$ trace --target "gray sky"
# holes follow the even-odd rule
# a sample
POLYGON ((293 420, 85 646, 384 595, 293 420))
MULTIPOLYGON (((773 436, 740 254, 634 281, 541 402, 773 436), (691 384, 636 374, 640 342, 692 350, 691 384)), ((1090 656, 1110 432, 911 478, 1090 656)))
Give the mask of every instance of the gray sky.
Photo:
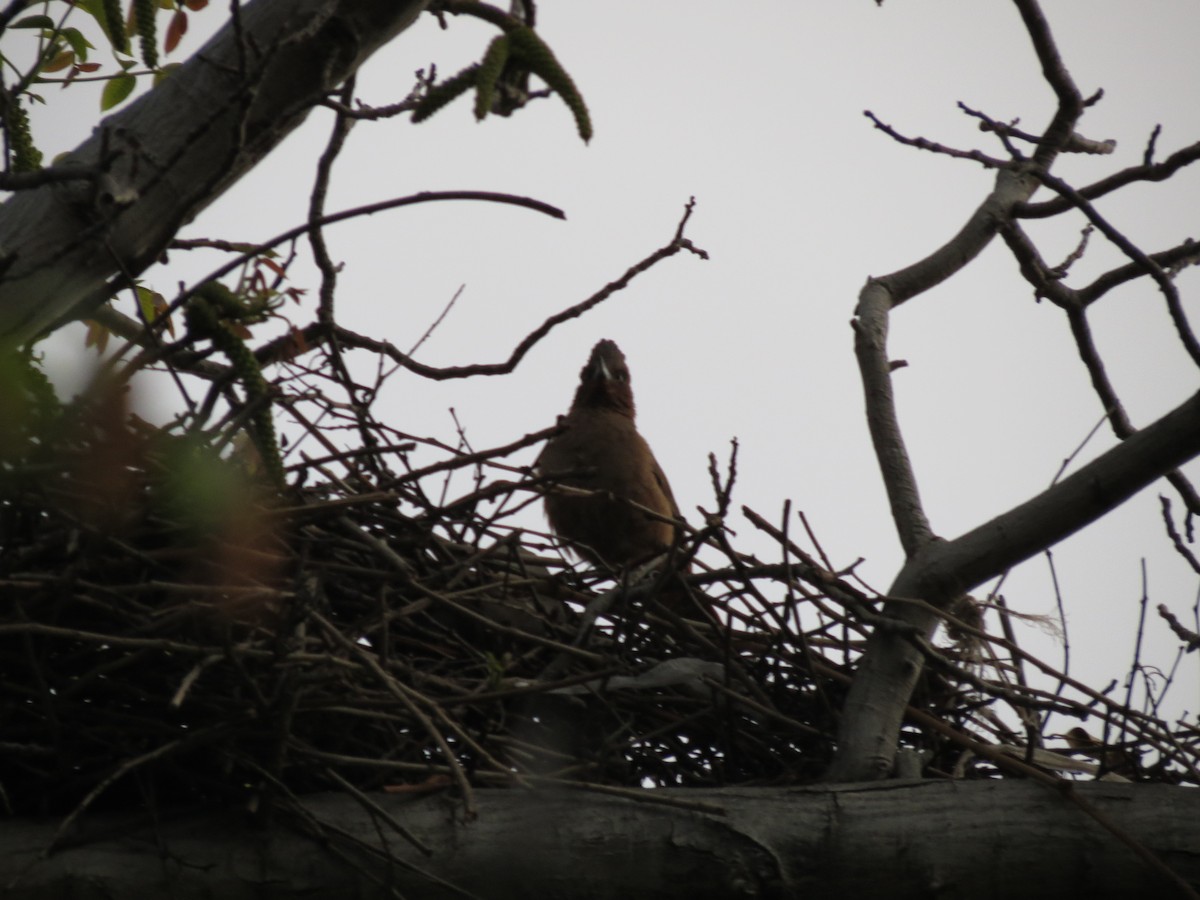
MULTIPOLYGON (((337 311, 343 325, 409 348, 463 284, 463 297, 418 356, 434 365, 499 361, 545 317, 586 297, 671 238, 689 195, 698 203, 687 233, 712 259, 675 256, 594 311, 552 333, 509 377, 433 383, 400 372, 376 410, 403 430, 453 439, 452 406, 477 448, 499 444, 550 424, 569 403, 579 368, 598 337, 616 339, 630 360, 640 421, 688 518, 712 502, 706 469, 710 450, 724 460, 733 436, 742 444, 736 500, 777 521, 785 497, 806 514, 836 566, 866 558, 858 573, 885 591, 902 560, 866 430, 849 323, 862 282, 919 260, 953 235, 990 188, 994 176, 980 166, 899 146, 862 117, 867 108, 904 133, 1001 156, 1002 148, 956 108, 957 101, 1035 132, 1045 126, 1054 103, 1012 3, 938 0, 868 2, 651 3, 542 1, 538 28, 576 80, 591 110, 596 137, 584 147, 559 99, 539 101, 512 118, 475 123, 465 99, 416 127, 405 118, 357 126, 334 174, 330 211, 425 190, 480 189, 527 194, 565 209, 566 223, 515 208, 457 203, 414 207, 337 226, 326 234, 334 257, 343 263, 337 311)), ((1043 488, 1102 416, 1059 309, 1037 302, 998 241, 964 272, 894 313, 890 355, 910 364, 895 375, 901 419, 933 528, 948 538, 969 530, 1043 488)), ((1078 185, 1140 161, 1151 128, 1162 123, 1158 158, 1200 137, 1195 3, 1161 0, 1139 16, 1118 0, 1048 0, 1044 5, 1068 67, 1085 95, 1102 86, 1106 97, 1082 120, 1082 134, 1119 143, 1110 157, 1064 157, 1055 171, 1078 185)), ((1163 483, 1053 551, 1072 641, 1072 673, 1097 687, 1124 676, 1131 656, 1145 559, 1150 597, 1190 623, 1198 582, 1162 535, 1157 498, 1163 483)), ((1161 298, 1144 282, 1112 293, 1091 314, 1099 345, 1136 425, 1145 425, 1196 390, 1197 377, 1175 338, 1161 298)), ((320 112, 180 236, 260 241, 303 220, 314 166, 332 118, 320 112)), ((430 61, 446 76, 479 57, 493 30, 481 23, 455 18, 446 32, 428 17, 371 60, 360 76, 358 97, 378 106, 399 100, 430 61)), ((1200 172, 1187 170, 1166 184, 1137 186, 1099 204, 1100 210, 1146 251, 1173 245, 1196 230, 1200 172)), ((73 147, 95 123, 96 92, 80 84, 35 112, 35 132, 50 155, 73 147)), ((1012 608, 1035 615, 1055 611, 1046 558, 1035 558, 1012 575, 1003 590, 1012 608)), ((176 253, 145 280, 165 295, 218 265, 218 257, 176 253)), ((1030 227, 1050 261, 1061 260, 1077 243, 1081 217, 1030 227)), ((1173 690, 1172 715, 1200 707, 1200 672, 1193 654, 1173 690)), ((1144 660, 1169 667, 1176 642, 1151 611, 1144 660)), ((1097 236, 1070 284, 1080 285, 1121 259, 1097 236)), ((225 13, 217 4, 199 16, 176 58, 191 53, 225 13)), ((1057 664, 1062 654, 1050 637, 1027 628, 1024 646, 1057 664)), ((773 553, 740 516, 729 523, 746 552, 773 553)), ((54 339, 67 359, 83 359, 77 332, 54 339)), ((293 284, 315 290, 317 278, 306 262, 292 269, 293 284)), ((1105 427, 1079 457, 1084 462, 1114 443, 1105 427)), ((1195 272, 1179 278, 1186 305, 1198 287, 1195 272)))

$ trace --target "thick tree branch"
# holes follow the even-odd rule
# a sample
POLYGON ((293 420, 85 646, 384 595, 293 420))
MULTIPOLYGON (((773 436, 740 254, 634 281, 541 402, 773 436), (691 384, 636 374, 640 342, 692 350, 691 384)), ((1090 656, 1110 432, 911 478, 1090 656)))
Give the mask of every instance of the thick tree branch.
POLYGON ((1046 80, 1056 95, 1058 103, 1055 115, 1045 130, 1032 159, 1040 171, 1048 171, 1060 152, 1072 144, 1075 127, 1086 105, 1070 73, 1063 62, 1047 22, 1037 0, 1013 0, 1029 34, 1046 80))
MULTIPOLYGON (((931 636, 938 624, 937 608, 1095 521, 1162 476, 1200 454, 1200 393, 1039 495, 954 540, 930 542, 904 566, 888 593, 891 597, 922 599, 926 604, 889 603, 887 613, 931 636)), ((885 776, 891 769, 903 711, 921 669, 922 651, 897 631, 875 629, 843 710, 838 756, 827 777, 832 782, 885 776)))
MULTIPOLYGON (((1014 0, 1048 83, 1058 99, 1055 113, 1036 145, 1031 162, 1001 170, 994 190, 954 239, 927 258, 895 274, 869 281, 859 298, 856 323, 856 344, 872 441, 907 562, 888 593, 895 598, 919 599, 934 607, 942 607, 970 588, 1082 527, 1200 451, 1200 426, 1186 420, 1200 414, 1200 400, 1193 400, 1127 442, 1041 496, 950 544, 935 540, 923 510, 895 411, 887 352, 887 318, 895 306, 951 276, 973 259, 1041 182, 1063 194, 1073 193, 1068 186, 1048 173, 1058 154, 1072 145, 1080 116, 1100 95, 1084 99, 1064 63, 1037 0, 1014 0), (1035 523, 1026 517, 1031 503, 1045 521, 1035 523), (1120 469, 1104 468, 1100 462, 1114 460, 1120 469), (1162 445, 1163 435, 1181 444, 1162 445)), ((826 778, 835 781, 881 778, 892 770, 902 714, 922 666, 922 655, 901 628, 874 630, 842 712, 836 756, 826 778)), ((931 636, 938 624, 936 609, 892 600, 885 612, 931 636)), ((1155 262, 1124 248, 1170 295, 1170 283, 1155 262)), ((1048 271, 1039 260, 1026 259, 1025 273, 1041 279, 1048 271)), ((1087 214, 1087 200, 1074 193, 1069 199, 1087 214)), ((1075 301, 1064 293, 1059 300, 1075 301)))
POLYGON ((1125 845, 1042 784, 1014 780, 816 788, 664 789, 648 794, 660 803, 590 793, 582 786, 531 791, 478 790, 480 818, 464 824, 447 797, 413 785, 398 794, 320 795, 283 806, 268 831, 236 813, 189 818, 163 816, 159 824, 100 818, 78 844, 38 860, 53 826, 9 825, 0 844, 0 883, 12 885, 5 897, 22 900, 70 893, 79 900, 114 896, 249 897, 321 897, 524 898, 535 896, 606 898, 723 898, 737 896, 891 898, 899 896, 1060 898, 1069 897, 1189 896, 1187 885, 1200 884, 1200 859, 1191 851, 1200 814, 1200 792, 1166 786, 1096 783, 1075 785, 1078 796, 1175 872, 1175 880, 1151 869, 1125 845))
POLYGON ((265 156, 372 53, 410 25, 425 6, 421 0, 258 0, 245 6, 206 46, 169 78, 128 107, 104 121, 93 136, 54 169, 59 173, 103 169, 98 178, 49 184, 16 194, 0 208, 0 339, 23 342, 67 317, 83 316, 110 295, 107 280, 119 272, 138 273, 155 260, 172 236, 265 156))
POLYGON ((1200 393, 1195 394, 1183 404, 1037 496, 952 541, 934 544, 915 577, 907 579, 921 586, 921 597, 927 589, 946 597, 959 594, 1003 572, 1092 523, 1164 475, 1200 455, 1200 393))
POLYGON ((933 533, 921 504, 915 477, 900 430, 891 383, 891 368, 887 353, 888 318, 893 308, 940 283, 963 268, 984 249, 996 233, 997 223, 1004 220, 1011 205, 1029 197, 1038 182, 1006 168, 998 173, 995 189, 951 240, 920 262, 892 274, 868 281, 861 293, 854 324, 856 352, 863 381, 868 422, 897 529, 907 556, 911 556, 929 541, 933 533))

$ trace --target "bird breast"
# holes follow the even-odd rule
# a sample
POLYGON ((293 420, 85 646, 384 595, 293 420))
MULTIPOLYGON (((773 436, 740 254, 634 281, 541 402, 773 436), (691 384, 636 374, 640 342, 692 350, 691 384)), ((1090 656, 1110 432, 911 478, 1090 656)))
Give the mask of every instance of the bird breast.
POLYGON ((586 409, 582 415, 570 414, 563 420, 564 432, 547 443, 538 463, 539 470, 567 486, 598 492, 594 497, 551 492, 544 500, 551 529, 574 542, 585 559, 617 567, 666 551, 673 541, 674 527, 630 506, 630 501, 668 518, 679 514, 667 483, 650 449, 628 416, 611 410, 586 409))

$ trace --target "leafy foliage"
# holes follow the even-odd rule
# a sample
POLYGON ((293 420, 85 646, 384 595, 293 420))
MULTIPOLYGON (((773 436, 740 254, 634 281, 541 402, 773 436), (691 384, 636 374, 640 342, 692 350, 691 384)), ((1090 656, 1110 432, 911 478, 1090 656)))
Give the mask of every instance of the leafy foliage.
POLYGON ((135 27, 138 35, 142 59, 146 66, 151 69, 157 68, 158 64, 156 15, 157 8, 154 0, 134 0, 133 6, 135 27))
POLYGON ((13 171, 18 172, 34 171, 41 167, 43 155, 34 145, 27 114, 19 98, 10 95, 3 109, 3 123, 11 160, 10 164, 13 171))
POLYGON ((592 138, 593 130, 586 104, 571 78, 549 47, 534 30, 523 25, 510 28, 490 42, 481 63, 467 67, 449 79, 430 88, 415 107, 412 118, 414 122, 424 121, 472 88, 476 91, 474 110, 477 119, 482 120, 493 109, 497 99, 496 88, 500 80, 514 70, 531 72, 541 78, 566 104, 573 114, 579 134, 586 143, 592 138))
POLYGON ((100 12, 96 17, 109 39, 114 50, 119 53, 125 54, 129 53, 129 44, 124 25, 124 18, 121 11, 119 0, 103 0, 100 12))

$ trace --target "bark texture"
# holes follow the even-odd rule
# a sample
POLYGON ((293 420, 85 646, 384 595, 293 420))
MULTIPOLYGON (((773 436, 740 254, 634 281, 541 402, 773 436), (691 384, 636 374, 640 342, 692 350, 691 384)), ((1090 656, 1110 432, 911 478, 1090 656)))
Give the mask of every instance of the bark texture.
MULTIPOLYGON (((892 598, 920 598, 928 605, 893 603, 892 617, 929 638, 941 622, 936 609, 1097 520, 1147 486, 1200 453, 1200 394, 1196 394, 1167 414, 1042 493, 952 541, 932 540, 908 560, 887 594, 892 598)), ((922 651, 903 632, 879 629, 873 633, 844 706, 839 733, 839 751, 827 777, 834 782, 884 777, 892 770, 903 713, 923 665, 922 651)))
MULTIPOLYGON (((69 846, 39 860, 56 824, 10 824, 0 836, 0 879, 10 900, 71 896, 75 900, 129 896, 256 898, 480 897, 695 898, 761 897, 956 898, 1171 897, 1178 890, 1071 802, 1037 783, 1012 780, 983 782, 897 782, 784 789, 660 790, 649 795, 705 807, 691 809, 574 791, 479 790, 479 819, 462 823, 458 805, 444 795, 412 799, 380 794, 371 798, 408 831, 411 841, 348 795, 322 795, 304 800, 305 818, 279 814, 271 828, 255 827, 244 814, 159 819, 159 827, 98 818, 69 846), (305 837, 287 824, 302 830, 319 822, 324 838, 305 837), (364 846, 390 851, 391 864, 363 850, 364 846)), ((1157 785, 1087 783, 1072 788, 1193 886, 1200 884, 1200 791, 1157 785)))
POLYGON ((67 319, 83 317, 111 294, 113 276, 138 274, 157 258, 174 234, 262 159, 306 117, 311 108, 355 71, 370 55, 411 24, 427 3, 419 0, 258 0, 249 4, 181 68, 131 105, 102 121, 92 136, 57 166, 78 169, 88 177, 20 192, 0 207, 0 340, 25 341, 67 319))

